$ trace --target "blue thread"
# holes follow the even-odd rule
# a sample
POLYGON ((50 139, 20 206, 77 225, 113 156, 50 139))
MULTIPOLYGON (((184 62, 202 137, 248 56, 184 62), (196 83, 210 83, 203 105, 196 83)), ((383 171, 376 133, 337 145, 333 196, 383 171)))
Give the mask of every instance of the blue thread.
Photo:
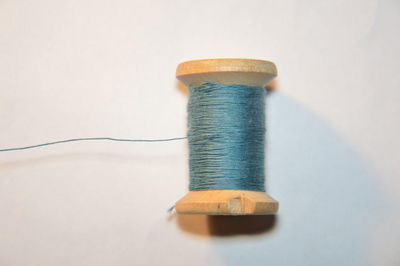
POLYGON ((188 138, 186 137, 171 138, 165 139, 122 139, 118 138, 102 137, 90 137, 88 138, 79 138, 69 139, 51 142, 40 144, 28 146, 12 148, 0 149, 0 152, 12 151, 16 151, 20 150, 31 149, 46 146, 70 142, 83 141, 90 141, 107 140, 111 141, 128 142, 162 142, 180 140, 188 138))
POLYGON ((223 85, 215 83, 207 82, 199 86, 190 88, 190 96, 188 106, 188 135, 190 155, 189 161, 190 171, 190 182, 189 189, 193 191, 202 190, 242 190, 265 191, 264 178, 264 153, 265 131, 265 89, 258 87, 253 87, 241 85, 223 85))

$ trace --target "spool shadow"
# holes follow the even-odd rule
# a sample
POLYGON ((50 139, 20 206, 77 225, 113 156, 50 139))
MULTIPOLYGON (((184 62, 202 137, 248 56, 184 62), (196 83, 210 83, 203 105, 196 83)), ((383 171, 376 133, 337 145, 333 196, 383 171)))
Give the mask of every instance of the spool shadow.
POLYGON ((274 229, 276 223, 277 215, 258 215, 256 216, 209 216, 208 219, 210 229, 210 233, 215 236, 222 236, 245 235, 249 235, 266 233, 274 229))
POLYGON ((213 244, 212 250, 228 265, 250 265, 256 260, 261 264, 282 265, 295 265, 299 263, 310 265, 325 265, 327 261, 336 262, 328 265, 347 264, 345 265, 356 265, 365 247, 365 237, 372 233, 381 218, 380 207, 385 201, 385 195, 376 184, 379 177, 366 157, 323 118, 296 100, 279 91, 278 83, 268 85, 267 109, 266 178, 267 188, 273 188, 271 195, 280 202, 281 208, 277 216, 255 216, 241 217, 193 215, 177 215, 177 223, 179 229, 192 235, 210 238, 213 244), (318 249, 318 255, 305 258, 305 254, 314 254, 318 249), (291 256, 282 256, 283 250, 291 256), (332 261, 332 257, 338 258, 332 261))
POLYGON ((278 217, 274 215, 239 216, 215 216, 201 215, 179 214, 178 213, 177 218, 180 229, 188 233, 203 236, 226 237, 240 235, 253 235, 266 233, 273 230, 277 221, 278 217))
POLYGON ((251 237, 229 238, 221 240, 213 239, 213 249, 227 265, 248 265, 256 260, 261 265, 361 265, 360 260, 364 258, 365 250, 368 246, 367 241, 376 230, 384 217, 381 206, 387 201, 387 197, 378 184, 380 177, 362 151, 358 150, 352 142, 345 138, 327 121, 298 101, 283 93, 276 91, 267 95, 267 153, 266 172, 267 188, 273 188, 272 196, 280 202, 279 220, 275 223, 273 233, 264 234, 259 237, 251 237), (243 252, 243 245, 239 241, 245 241, 246 252, 243 252), (282 256, 282 251, 291 256, 282 256))

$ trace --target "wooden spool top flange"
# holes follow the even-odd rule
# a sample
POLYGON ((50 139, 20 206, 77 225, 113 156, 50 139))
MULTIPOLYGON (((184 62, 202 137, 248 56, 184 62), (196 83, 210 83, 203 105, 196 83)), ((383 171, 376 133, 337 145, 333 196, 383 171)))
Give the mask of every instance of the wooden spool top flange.
POLYGON ((196 60, 184 62, 178 65, 175 76, 187 86, 198 86, 205 82, 213 82, 223 84, 238 84, 250 86, 258 86, 263 87, 275 77, 277 76, 277 70, 275 64, 269 61, 248 59, 206 59, 202 60, 196 60))
MULTIPOLYGON (((239 84, 243 85, 264 87, 278 74, 274 63, 262 60, 244 59, 206 59, 204 60, 196 60, 184 62, 178 65, 176 73, 176 77, 187 86, 198 86, 205 82, 213 82, 221 84, 239 84)), ((209 191, 190 191, 181 199, 175 205, 177 213, 190 214, 227 215, 258 215, 273 214, 277 212, 279 203, 264 192, 235 190, 211 190, 209 191)))

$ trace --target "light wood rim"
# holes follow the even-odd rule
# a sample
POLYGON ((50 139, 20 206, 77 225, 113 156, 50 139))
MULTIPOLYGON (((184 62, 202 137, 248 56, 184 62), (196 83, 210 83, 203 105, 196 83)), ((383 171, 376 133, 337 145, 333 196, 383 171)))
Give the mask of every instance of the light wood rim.
POLYGON ((178 77, 186 75, 195 74, 211 73, 220 72, 242 72, 259 73, 263 73, 276 76, 277 74, 277 69, 274 63, 266 60, 251 59, 229 58, 223 58, 219 59, 209 59, 193 60, 184 62, 179 64, 176 71, 176 76, 178 77))
POLYGON ((199 86, 206 82, 212 82, 226 85, 233 84, 238 84, 242 85, 263 87, 269 83, 272 79, 276 77, 277 73, 275 64, 269 61, 252 59, 237 59, 234 58, 230 59, 210 59, 196 60, 184 62, 178 65, 176 72, 176 77, 188 87, 199 86))

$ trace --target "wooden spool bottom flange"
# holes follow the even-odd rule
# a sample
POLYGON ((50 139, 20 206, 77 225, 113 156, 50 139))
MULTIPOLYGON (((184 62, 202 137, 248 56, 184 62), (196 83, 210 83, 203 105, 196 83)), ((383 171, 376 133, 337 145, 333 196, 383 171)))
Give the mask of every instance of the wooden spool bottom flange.
POLYGON ((279 203, 264 192, 237 190, 211 190, 209 191, 190 191, 181 199, 177 202, 175 208, 178 213, 189 214, 225 215, 264 215, 277 213, 279 203))

